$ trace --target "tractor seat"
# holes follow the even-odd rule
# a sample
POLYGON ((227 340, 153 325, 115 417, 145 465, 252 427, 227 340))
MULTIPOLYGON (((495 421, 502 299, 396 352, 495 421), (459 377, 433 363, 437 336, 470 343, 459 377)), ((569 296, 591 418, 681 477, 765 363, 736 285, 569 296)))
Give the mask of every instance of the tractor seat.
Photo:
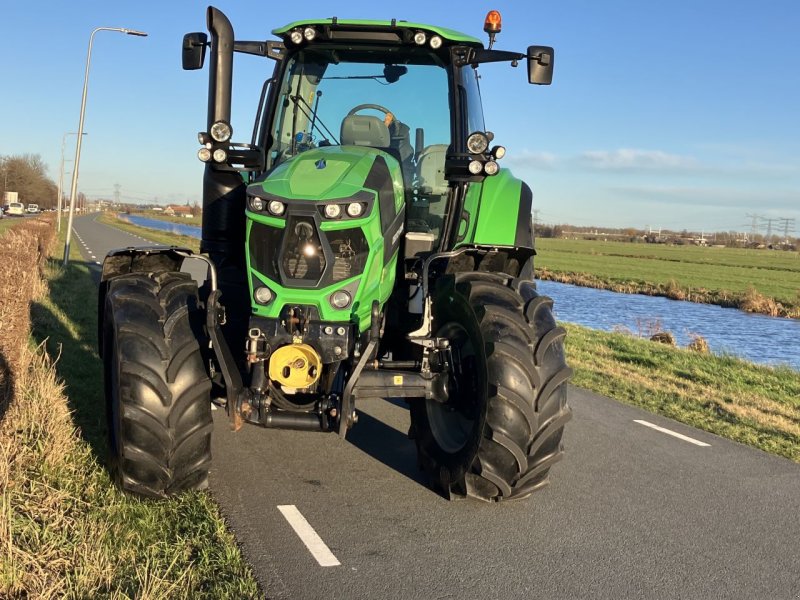
POLYGON ((391 140, 389 129, 382 120, 377 117, 365 115, 349 115, 342 120, 340 140, 342 145, 348 145, 367 146, 381 148, 389 148, 391 140))

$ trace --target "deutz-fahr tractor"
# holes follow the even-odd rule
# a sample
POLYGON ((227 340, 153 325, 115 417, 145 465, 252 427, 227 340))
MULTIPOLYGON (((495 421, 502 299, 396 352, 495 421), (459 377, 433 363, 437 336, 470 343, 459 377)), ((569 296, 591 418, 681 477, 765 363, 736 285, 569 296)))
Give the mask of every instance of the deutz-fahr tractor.
POLYGON ((564 329, 555 323, 550 300, 535 291, 531 189, 498 163, 505 153, 484 124, 477 67, 485 63, 526 64, 530 84, 551 84, 555 52, 548 46, 531 46, 523 53, 493 49, 501 15, 491 10, 485 22, 489 43, 446 28, 403 21, 325 19, 298 21, 272 31, 275 41, 239 41, 224 13, 209 6, 206 33, 186 34, 182 47, 183 69, 200 69, 210 54, 207 128, 199 134, 199 159, 204 162, 201 254, 178 247, 127 248, 113 251, 104 260, 100 293, 100 348, 104 363, 111 469, 118 484, 130 492, 155 498, 207 486, 211 458, 212 402, 224 408, 234 430, 244 424, 346 435, 357 422, 359 401, 382 398, 407 403, 410 414, 409 438, 416 444, 419 466, 429 474, 431 485, 446 498, 469 497, 489 501, 523 498, 547 484, 550 468, 563 457, 562 432, 570 417, 566 383, 570 376, 563 352, 564 329), (232 142, 231 111, 233 54, 252 54, 274 65, 273 75, 264 82, 249 142, 232 142), (181 266, 187 261, 203 260, 208 277, 200 287, 181 266))

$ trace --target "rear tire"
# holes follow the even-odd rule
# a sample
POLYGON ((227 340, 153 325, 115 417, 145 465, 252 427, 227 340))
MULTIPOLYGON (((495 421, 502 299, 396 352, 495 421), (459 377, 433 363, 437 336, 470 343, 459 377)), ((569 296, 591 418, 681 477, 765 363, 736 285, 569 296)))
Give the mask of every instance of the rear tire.
POLYGON ((467 496, 486 501, 497 501, 522 498, 547 485, 550 468, 563 457, 562 437, 564 425, 572 416, 567 403, 567 382, 572 372, 565 362, 563 349, 564 329, 556 325, 552 312, 552 300, 537 294, 533 283, 498 274, 472 272, 457 275, 434 298, 434 314, 438 336, 450 338, 455 372, 449 387, 449 398, 446 404, 431 400, 414 403, 411 409, 412 431, 416 440, 420 464, 430 475, 435 488, 452 499, 467 496))
POLYGON ((210 384, 201 351, 203 312, 199 308, 197 286, 188 274, 167 272, 154 274, 130 274, 111 280, 106 298, 103 327, 104 369, 108 431, 109 466, 114 479, 124 490, 147 497, 160 498, 187 490, 207 488, 211 456, 210 443, 212 424, 210 402, 210 384))

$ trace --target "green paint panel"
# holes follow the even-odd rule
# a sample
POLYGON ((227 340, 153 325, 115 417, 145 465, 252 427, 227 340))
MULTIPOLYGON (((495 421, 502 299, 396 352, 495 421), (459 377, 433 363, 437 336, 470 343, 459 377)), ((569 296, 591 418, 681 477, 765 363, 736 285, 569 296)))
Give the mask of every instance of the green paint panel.
MULTIPOLYGON (((432 32, 447 40, 457 42, 474 45, 483 46, 481 40, 458 31, 433 25, 403 21, 397 21, 395 27, 432 32)), ((282 36, 292 29, 309 25, 316 26, 328 26, 332 24, 332 19, 328 19, 295 21, 283 27, 271 31, 273 35, 282 36)), ((385 29, 393 29, 391 21, 377 20, 360 20, 338 19, 337 24, 341 26, 360 26, 385 29)))
POLYGON ((515 239, 522 181, 514 177, 508 169, 501 169, 497 175, 486 178, 481 185, 471 184, 464 207, 471 213, 470 221, 476 220, 475 225, 469 224, 467 237, 458 245, 468 244, 499 245, 514 246, 515 239))
POLYGON ((377 154, 375 149, 355 146, 331 146, 306 151, 282 163, 271 172, 265 181, 252 185, 260 185, 264 191, 287 199, 300 198, 315 200, 326 200, 351 196, 361 189, 377 154), (319 168, 320 161, 324 162, 325 168, 319 168))
MULTIPOLYGON (((388 154, 373 148, 352 146, 318 148, 304 152, 283 163, 271 172, 264 181, 252 184, 248 190, 252 193, 260 189, 267 193, 288 199, 307 201, 311 205, 334 199, 347 198, 360 191, 366 191, 376 196, 371 213, 362 219, 323 220, 320 225, 322 233, 360 227, 369 245, 369 254, 362 274, 319 290, 284 287, 253 268, 248 250, 247 255, 247 270, 275 293, 275 300, 265 307, 250 300, 253 314, 269 318, 277 318, 285 304, 316 305, 323 320, 337 322, 356 322, 362 332, 370 326, 372 301, 377 299, 382 307, 393 291, 397 265, 397 254, 384 266, 384 241, 380 223, 380 208, 375 191, 366 189, 363 185, 376 157, 380 155, 386 160, 393 182, 398 207, 403 203, 404 191, 401 170, 396 160, 388 154), (352 307, 342 310, 334 309, 327 300, 333 292, 355 284, 352 307), (325 161, 325 168, 319 168, 320 160, 325 161)), ((279 229, 286 227, 285 219, 246 211, 248 248, 253 221, 279 229)), ((252 278, 247 279, 252 300, 252 278)))

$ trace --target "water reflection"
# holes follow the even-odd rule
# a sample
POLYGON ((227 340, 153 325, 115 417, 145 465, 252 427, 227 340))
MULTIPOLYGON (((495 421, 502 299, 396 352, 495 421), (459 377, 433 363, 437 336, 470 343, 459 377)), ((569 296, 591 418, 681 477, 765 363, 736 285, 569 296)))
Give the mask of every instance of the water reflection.
POLYGON ((644 335, 657 322, 662 329, 673 333, 679 345, 686 346, 691 340, 691 334, 698 334, 706 339, 712 352, 732 354, 754 363, 774 365, 785 364, 800 371, 800 352, 797 345, 800 340, 800 321, 747 313, 734 309, 634 294, 624 294, 548 281, 536 281, 540 292, 553 298, 556 317, 560 320, 600 330, 612 331, 621 327, 644 335))
POLYGON ((120 217, 127 220, 131 223, 135 225, 172 233, 194 237, 200 240, 201 234, 201 227, 197 226, 166 221, 130 214, 132 215, 120 215, 120 217))

